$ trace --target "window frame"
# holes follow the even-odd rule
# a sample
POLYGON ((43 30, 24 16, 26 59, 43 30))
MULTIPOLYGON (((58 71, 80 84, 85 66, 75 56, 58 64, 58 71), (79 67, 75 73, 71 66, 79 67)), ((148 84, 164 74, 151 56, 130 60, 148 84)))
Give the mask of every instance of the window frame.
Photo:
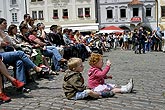
POLYGON ((58 9, 54 9, 53 12, 53 19, 58 19, 58 9), (55 11, 56 11, 56 12, 55 13, 55 11))
POLYGON ((151 17, 152 16, 152 12, 151 14, 152 11, 152 8, 150 7, 146 7, 146 17, 151 17), (150 12, 148 12, 149 10, 147 9, 150 9, 150 12), (150 14, 147 14, 148 13, 150 14))
POLYGON ((31 0, 31 2, 42 2, 44 0, 31 0))
POLYGON ((126 9, 125 8, 121 8, 120 11, 120 18, 126 18, 126 13, 126 9), (122 10, 124 10, 125 11, 124 14, 125 16, 122 16, 122 10))
POLYGON ((32 11, 32 18, 35 20, 37 20, 37 11, 32 11), (35 12, 35 13, 34 14, 34 12, 35 12))
POLYGON ((17 0, 10 0, 11 2, 10 1, 11 5, 17 5, 17 0), (15 3, 12 2, 15 1, 15 3))
POLYGON ((139 16, 139 8, 133 8, 133 17, 139 16), (134 12, 137 11, 137 14, 134 12), (136 9, 138 10, 135 10, 136 9))
POLYGON ((12 22, 15 22, 13 23, 18 22, 18 14, 14 12, 13 14, 12 12, 12 22))
POLYGON ((107 9, 107 19, 112 19, 113 17, 113 9, 107 9), (108 11, 111 11, 111 17, 109 17, 108 11))
POLYGON ((44 20, 44 14, 43 10, 39 10, 38 13, 38 19, 40 20, 44 20))
POLYGON ((62 18, 64 19, 68 19, 68 9, 64 9, 62 10, 63 14, 62 18))
POLYGON ((78 8, 78 16, 79 18, 83 18, 84 16, 83 12, 83 8, 78 8))
POLYGON ((161 6, 161 17, 164 18, 165 18, 165 6, 161 6))
POLYGON ((90 17, 90 8, 88 7, 89 8, 84 8, 85 12, 83 13, 85 13, 85 17, 90 17))

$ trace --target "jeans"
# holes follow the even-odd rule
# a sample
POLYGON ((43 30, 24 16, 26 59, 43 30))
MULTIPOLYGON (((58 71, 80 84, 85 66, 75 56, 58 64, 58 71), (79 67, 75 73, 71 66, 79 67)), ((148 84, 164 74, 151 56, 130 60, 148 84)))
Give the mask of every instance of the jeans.
POLYGON ((60 66, 58 60, 59 62, 62 58, 61 54, 59 52, 55 46, 47 46, 45 51, 44 49, 43 51, 43 55, 47 57, 51 57, 53 61, 54 67, 55 70, 58 71, 60 70, 60 66))
POLYGON ((28 70, 32 68, 36 67, 36 66, 23 51, 12 51, 10 52, 1 52, 0 55, 2 55, 4 64, 7 64, 12 65, 16 67, 16 78, 22 82, 26 83, 25 70, 28 70))
POLYGON ((76 100, 81 99, 83 99, 87 97, 88 95, 89 97, 88 92, 89 91, 85 90, 81 92, 77 92, 75 96, 70 99, 72 99, 76 100))

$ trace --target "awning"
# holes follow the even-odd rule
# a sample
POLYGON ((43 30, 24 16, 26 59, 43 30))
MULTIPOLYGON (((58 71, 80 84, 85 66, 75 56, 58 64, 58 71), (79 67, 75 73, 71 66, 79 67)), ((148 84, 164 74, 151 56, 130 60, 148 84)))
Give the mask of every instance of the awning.
POLYGON ((91 31, 98 31, 99 30, 98 25, 100 24, 97 23, 93 23, 95 24, 83 24, 69 25, 61 25, 63 29, 68 28, 68 29, 72 29, 74 31, 75 30, 79 30, 80 32, 91 31))
POLYGON ((131 20, 133 22, 141 22, 141 18, 139 17, 132 17, 131 20))
POLYGON ((104 28, 99 31, 98 33, 114 33, 119 32, 120 33, 124 32, 124 30, 118 27, 114 26, 108 26, 104 28))
MULTIPOLYGON (((81 32, 94 31, 98 31, 99 30, 99 26, 98 28, 99 24, 97 23, 85 23, 87 24, 83 23, 85 24, 73 24, 65 25, 61 25, 62 29, 68 28, 66 29, 72 29, 73 31, 78 30, 81 32)), ((45 30, 47 33, 50 32, 50 26, 46 26, 48 27, 45 27, 45 30)))

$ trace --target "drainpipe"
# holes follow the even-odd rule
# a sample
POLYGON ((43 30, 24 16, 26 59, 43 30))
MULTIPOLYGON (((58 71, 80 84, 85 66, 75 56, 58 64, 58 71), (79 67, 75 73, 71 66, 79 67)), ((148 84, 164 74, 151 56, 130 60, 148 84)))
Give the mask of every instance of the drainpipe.
POLYGON ((27 0, 25 0, 25 11, 27 15, 27 0))
POLYGON ((156 20, 157 26, 158 27, 158 0, 155 0, 157 9, 156 8, 157 17, 156 19, 157 21, 156 20))

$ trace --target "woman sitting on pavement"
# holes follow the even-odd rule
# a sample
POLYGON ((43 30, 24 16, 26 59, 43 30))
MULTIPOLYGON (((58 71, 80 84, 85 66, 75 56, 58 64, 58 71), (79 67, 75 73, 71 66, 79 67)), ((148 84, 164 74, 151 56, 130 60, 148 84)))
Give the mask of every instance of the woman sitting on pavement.
POLYGON ((5 102, 9 101, 12 99, 6 95, 3 91, 2 78, 2 74, 4 76, 11 81, 12 85, 16 87, 16 88, 20 88, 24 86, 24 83, 19 81, 19 80, 16 79, 11 76, 7 69, 5 65, 2 61, 3 59, 1 55, 0 58, 0 75, 1 73, 0 78, 0 100, 4 101, 5 102))
POLYGON ((49 57, 53 59, 54 69, 56 71, 60 71, 60 69, 61 69, 59 65, 60 65, 60 63, 68 61, 66 59, 62 58, 61 54, 59 53, 55 46, 46 46, 48 45, 37 36, 37 30, 38 32, 37 28, 35 28, 33 29, 32 30, 30 34, 32 34, 28 37, 30 41, 34 44, 34 48, 40 48, 42 53, 45 57, 49 57))
MULTIPOLYGON (((15 67, 16 69, 16 78, 22 82, 26 84, 26 80, 25 69, 30 70, 32 68, 37 72, 45 72, 50 71, 46 68, 42 68, 35 65, 23 51, 16 51, 6 52, 4 51, 4 47, 8 46, 9 44, 8 45, 9 40, 8 42, 9 37, 7 33, 4 32, 5 28, 6 30, 7 25, 6 20, 4 18, 0 18, 0 54, 3 58, 3 60, 4 64, 11 65, 15 67)), ((24 87, 20 89, 20 90, 24 92, 28 92, 29 90, 24 87)))

